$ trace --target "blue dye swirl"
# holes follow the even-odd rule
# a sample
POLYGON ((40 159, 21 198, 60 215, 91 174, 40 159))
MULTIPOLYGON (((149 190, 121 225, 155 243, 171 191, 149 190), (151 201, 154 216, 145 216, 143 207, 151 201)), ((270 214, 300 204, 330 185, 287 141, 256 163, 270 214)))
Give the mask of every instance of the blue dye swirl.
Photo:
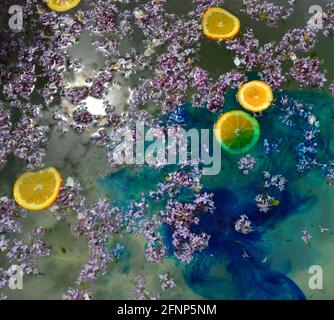
MULTIPOLYGON (((202 215, 200 224, 195 231, 205 230, 211 237, 208 248, 196 254, 194 261, 184 268, 184 277, 187 285, 198 295, 207 299, 273 299, 296 300, 306 299, 304 293, 287 275, 291 272, 292 266, 288 256, 283 267, 278 271, 273 269, 269 260, 264 257, 269 257, 274 246, 270 241, 271 231, 306 204, 312 205, 322 200, 316 195, 289 186, 291 182, 304 178, 296 169, 298 154, 296 148, 303 139, 307 119, 291 114, 291 121, 296 122, 291 128, 281 124, 282 106, 279 101, 284 95, 293 100, 312 105, 312 112, 321 120, 321 131, 317 137, 318 153, 313 156, 323 163, 333 158, 334 153, 332 141, 334 133, 331 127, 334 116, 334 103, 332 98, 325 94, 298 91, 278 93, 275 105, 259 118, 262 134, 260 142, 251 152, 258 162, 257 168, 247 177, 241 175, 236 164, 239 158, 223 154, 222 173, 217 176, 203 178, 204 190, 215 194, 216 213, 202 215), (263 171, 284 175, 289 181, 287 189, 283 193, 271 194, 281 201, 279 205, 266 214, 260 214, 254 200, 255 196, 260 193, 263 171), (243 235, 234 231, 234 224, 241 214, 246 214, 253 223, 254 232, 248 235, 243 235), (265 138, 269 141, 280 141, 279 152, 266 152, 265 138), (266 234, 266 241, 262 240, 266 234)), ((99 181, 105 191, 118 205, 125 206, 130 199, 138 199, 141 192, 146 192, 155 188, 156 184, 166 175, 167 169, 157 170, 142 166, 142 168, 126 168, 99 181)), ((188 103, 165 120, 169 122, 182 123, 186 120, 186 128, 212 128, 218 115, 202 110, 193 110, 188 103)), ((234 91, 227 98, 225 111, 242 108, 236 102, 234 91)), ((171 242, 171 230, 164 225, 163 231, 169 254, 172 259, 173 248, 171 242)), ((317 166, 311 170, 320 170, 317 166)))

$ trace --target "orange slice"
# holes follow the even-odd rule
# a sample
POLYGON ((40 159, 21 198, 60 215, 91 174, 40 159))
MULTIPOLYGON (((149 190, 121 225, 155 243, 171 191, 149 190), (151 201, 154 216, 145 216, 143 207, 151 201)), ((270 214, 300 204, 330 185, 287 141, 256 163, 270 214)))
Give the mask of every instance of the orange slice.
POLYGON ((235 16, 223 9, 218 7, 210 7, 204 14, 202 20, 202 28, 204 35, 208 38, 212 40, 230 40, 236 37, 240 30, 240 20, 235 16))
POLYGON ((260 135, 260 127, 258 121, 254 117, 243 111, 232 111, 221 115, 217 122, 216 122, 214 130, 216 139, 223 149, 229 153, 234 155, 238 155, 246 153, 256 145, 259 139, 260 135))
POLYGON ((273 92, 270 86, 264 82, 256 80, 247 83, 241 86, 238 92, 238 96, 237 97, 240 104, 246 109, 253 112, 261 112, 269 108, 273 101, 273 92))
POLYGON ((47 1, 47 6, 52 10, 59 12, 64 12, 74 8, 75 7, 79 4, 81 0, 51 0, 47 1))
POLYGON ((56 200, 60 192, 62 184, 62 178, 59 172, 55 168, 51 167, 35 172, 27 172, 20 176, 14 184, 13 193, 15 201, 22 207, 29 210, 36 211, 45 209, 51 206, 56 200))

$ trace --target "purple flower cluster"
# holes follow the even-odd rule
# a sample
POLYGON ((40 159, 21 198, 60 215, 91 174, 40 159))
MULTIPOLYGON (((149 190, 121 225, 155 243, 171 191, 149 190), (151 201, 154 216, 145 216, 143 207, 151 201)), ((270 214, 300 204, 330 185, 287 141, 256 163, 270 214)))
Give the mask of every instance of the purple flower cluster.
POLYGON ((259 63, 258 62, 259 55, 258 54, 259 46, 260 48, 259 40, 256 38, 252 29, 245 31, 242 38, 237 38, 226 43, 227 49, 234 51, 236 55, 235 62, 236 66, 245 68, 248 72, 258 67, 259 63))
POLYGON ((280 175, 272 175, 268 172, 264 171, 266 172, 263 172, 264 180, 264 187, 267 188, 275 187, 279 189, 280 192, 284 191, 286 187, 286 184, 287 180, 284 176, 280 175))
POLYGON ((294 65, 290 70, 290 75, 299 83, 302 88, 307 88, 311 87, 322 88, 327 80, 324 73, 319 71, 320 63, 319 59, 309 58, 301 58, 294 61, 294 65))
POLYGON ((303 28, 297 28, 290 30, 283 36, 281 41, 277 44, 277 51, 281 59, 289 59, 294 60, 297 52, 301 52, 305 52, 303 53, 309 52, 314 49, 317 43, 317 32, 309 26, 307 26, 303 28))
POLYGON ((139 232, 144 236, 147 241, 145 252, 146 259, 151 262, 161 262, 165 257, 167 253, 167 249, 163 242, 162 238, 158 230, 161 226, 161 222, 156 214, 150 219, 145 219, 139 223, 139 232))
POLYGON ((266 213, 270 211, 273 205, 276 205, 277 200, 268 193, 271 191, 273 191, 273 189, 278 189, 279 193, 285 190, 287 181, 285 177, 281 175, 272 175, 268 172, 264 171, 266 172, 263 172, 264 182, 263 184, 264 190, 261 194, 259 194, 255 197, 255 201, 260 211, 261 212, 266 213))
MULTIPOLYGON (((21 233, 23 220, 26 216, 26 211, 17 206, 14 200, 3 197, 0 200, 0 253, 2 257, 3 265, 18 266, 24 274, 35 274, 39 273, 38 266, 38 261, 40 257, 50 256, 50 250, 42 239, 44 235, 44 230, 42 227, 38 227, 32 230, 29 234, 29 244, 23 241, 15 238, 19 232, 21 233)), ((0 288, 8 286, 10 277, 18 271, 11 267, 8 270, 0 267, 0 288)), ((2 295, 0 299, 6 299, 6 296, 2 295)))
MULTIPOLYGON (((255 38, 253 30, 248 30, 243 36, 227 42, 227 48, 235 52, 236 56, 234 60, 235 65, 248 71, 257 70, 261 80, 269 84, 274 89, 280 89, 291 77, 299 79, 302 72, 300 62, 304 59, 298 59, 297 52, 309 52, 315 47, 317 39, 317 32, 308 26, 300 29, 293 29, 287 32, 278 43, 270 42, 260 46, 259 40, 255 38), (294 62, 295 70, 292 68, 289 72, 285 72, 282 64, 292 60, 294 62)), ((301 81, 302 86, 306 81, 313 83, 313 76, 316 76, 317 80, 321 80, 319 87, 321 87, 326 80, 318 70, 315 64, 309 76, 306 71, 303 81, 301 81)))
POLYGON ((14 102, 9 105, 10 108, 18 108, 23 115, 15 125, 12 124, 9 111, 7 111, 4 105, 0 104, 0 145, 1 149, 0 154, 0 167, 4 166, 7 161, 7 155, 12 153, 17 157, 26 161, 29 167, 38 167, 42 166, 42 161, 45 155, 45 147, 47 140, 47 134, 48 128, 45 126, 38 125, 38 119, 40 116, 40 106, 36 105, 32 105, 28 103, 25 105, 18 102, 14 102))
POLYGON ((311 234, 306 230, 304 230, 302 232, 302 236, 301 238, 304 242, 306 245, 309 245, 312 238, 311 234))
POLYGON ((243 175, 249 175, 250 171, 256 167, 256 160, 249 154, 247 154, 247 155, 241 158, 238 162, 238 167, 240 171, 241 171, 243 175))
MULTIPOLYGON (((22 228, 22 221, 26 216, 26 212, 16 205, 15 201, 4 197, 0 199, 0 253, 4 253, 9 264, 19 266, 24 274, 35 274, 39 272, 38 269, 37 262, 40 257, 50 256, 50 250, 42 239, 44 235, 44 229, 41 227, 36 228, 29 233, 29 243, 26 243, 22 240, 15 239, 15 234, 20 233, 22 228)), ((10 277, 10 270, 5 270, 0 268, 0 288, 8 284, 8 281, 10 277)))
POLYGON ((147 300, 145 299, 149 296, 148 294, 145 290, 145 286, 146 282, 145 278, 141 275, 138 275, 133 281, 133 285, 132 292, 137 296, 139 300, 147 300))
MULTIPOLYGON (((196 168, 185 166, 179 171, 170 173, 164 182, 158 184, 155 191, 151 191, 146 195, 142 194, 141 200, 137 202, 131 202, 127 208, 123 209, 112 207, 108 201, 100 200, 89 207, 80 185, 72 177, 67 178, 55 205, 51 209, 58 219, 63 219, 73 211, 77 217, 73 232, 79 237, 86 237, 88 241, 88 249, 89 259, 80 272, 76 281, 78 288, 69 288, 68 293, 64 295, 64 299, 88 299, 94 294, 90 284, 100 275, 107 271, 108 264, 112 261, 116 261, 121 258, 118 252, 119 244, 113 248, 109 241, 110 237, 122 232, 141 234, 146 240, 145 255, 147 260, 151 262, 160 262, 167 256, 167 248, 159 231, 163 222, 173 227, 173 244, 175 248, 175 256, 182 261, 191 262, 195 251, 202 250, 207 247, 210 236, 203 232, 199 234, 190 231, 191 226, 199 224, 199 216, 206 212, 214 212, 213 194, 199 194, 201 188, 200 179, 202 172, 196 168), (149 215, 150 204, 147 200, 158 201, 164 201, 165 197, 169 199, 165 210, 161 211, 159 215, 149 215), (197 193, 191 203, 182 203, 175 199, 181 193, 181 188, 185 188, 197 193)), ((159 298, 155 295, 145 295, 141 285, 143 281, 138 281, 137 292, 141 298, 159 298)), ((161 281, 161 285, 165 288, 174 286, 172 279, 164 277, 161 281)), ((34 247, 36 251, 35 255, 43 255, 42 244, 38 239, 34 247)), ((0 238, 1 247, 7 250, 8 242, 6 238, 0 238)), ((43 233, 39 229, 31 234, 31 239, 36 239, 43 233)), ((16 247, 21 248, 24 244, 17 242, 16 247)), ((13 253, 20 258, 17 248, 13 253)), ((23 246, 22 250, 29 250, 23 246)))
POLYGON ((97 273, 101 272, 105 272, 108 264, 114 257, 111 248, 109 250, 107 244, 109 237, 118 232, 121 225, 121 211, 114 207, 111 207, 108 201, 104 200, 99 200, 98 202, 84 212, 80 212, 74 230, 78 236, 86 236, 88 240, 89 260, 82 270, 77 280, 78 284, 80 284, 96 278, 97 273))
POLYGON ((4 197, 0 199, 0 233, 17 233, 21 231, 21 223, 23 219, 24 219, 26 215, 26 211, 17 206, 14 200, 9 199, 5 197, 4 197))
POLYGON ((146 280, 143 275, 139 275, 131 282, 133 283, 132 292, 138 301, 139 300, 158 300, 160 299, 160 295, 158 294, 152 294, 146 290, 146 280))
POLYGON ((94 116, 87 110, 87 107, 78 107, 74 112, 72 117, 73 121, 71 124, 71 125, 74 129, 77 132, 81 132, 85 130, 86 128, 87 127, 92 124, 94 120, 94 116))
POLYGON ((63 295, 63 300, 90 300, 90 298, 93 293, 94 292, 90 289, 86 288, 79 289, 73 288, 69 288, 66 294, 63 295))
POLYGON ((332 36, 334 32, 334 4, 333 2, 326 4, 326 7, 325 11, 322 16, 324 24, 324 32, 323 32, 325 36, 332 36))
POLYGON ((113 74, 107 70, 100 72, 94 79, 90 88, 89 91, 90 96, 100 99, 103 98, 104 94, 107 92, 107 88, 110 83, 112 82, 113 78, 113 74))
POLYGON ((117 7, 112 3, 114 2, 109 0, 107 1, 102 1, 98 0, 96 1, 90 2, 89 10, 83 12, 79 12, 82 22, 85 26, 86 30, 90 32, 98 35, 109 32, 114 32, 116 28, 116 20, 118 11, 117 7), (98 17, 98 19, 95 18, 98 17))
POLYGON ((47 142, 47 137, 48 127, 42 126, 37 125, 33 118, 24 115, 23 117, 17 125, 12 135, 13 149, 13 154, 17 157, 26 160, 28 164, 28 167, 39 167, 43 166, 43 159, 45 155, 45 150, 44 148, 47 142))
POLYGON ((282 123, 287 126, 291 127, 298 126, 296 125, 300 122, 297 121, 301 119, 304 120, 308 120, 312 115, 310 111, 312 109, 312 105, 308 104, 302 103, 293 99, 288 99, 287 95, 282 95, 280 98, 280 103, 281 107, 280 110, 282 113, 279 118, 282 123))
POLYGON ((31 232, 29 236, 30 240, 30 244, 27 244, 21 240, 14 239, 14 240, 10 242, 9 247, 7 250, 7 257, 10 264, 15 265, 19 265, 22 269, 25 274, 37 274, 39 273, 37 264, 37 260, 41 257, 45 257, 50 255, 50 250, 42 239, 44 235, 44 230, 41 226, 31 232))
POLYGON ((200 180, 201 176, 201 172, 195 169, 189 170, 183 169, 185 170, 177 171, 168 174, 165 182, 158 184, 156 191, 149 192, 150 197, 159 200, 163 195, 167 194, 171 199, 180 193, 182 188, 187 188, 191 189, 195 191, 201 189, 201 185, 200 180))
POLYGON ((334 80, 330 85, 329 89, 330 93, 334 96, 334 80))
POLYGON ((252 223, 246 215, 241 215, 239 219, 235 222, 235 227, 234 225, 235 231, 237 231, 238 232, 246 235, 254 231, 251 225, 252 223))
POLYGON ((280 150, 280 146, 282 143, 282 139, 274 139, 274 141, 269 141, 269 139, 265 138, 264 141, 264 150, 267 155, 279 154, 281 152, 280 150))
POLYGON ((63 94, 65 98, 66 98, 73 104, 79 104, 82 100, 86 99, 89 93, 89 92, 88 88, 84 87, 80 88, 71 88, 65 89, 63 94))
POLYGON ((327 169, 326 176, 326 181, 329 186, 333 186, 334 184, 334 169, 332 165, 328 171, 327 169))
POLYGON ((269 195, 266 193, 261 193, 263 194, 259 194, 255 197, 255 201, 260 212, 265 213, 269 212, 271 210, 274 198, 269 195))
POLYGON ((193 79, 199 84, 198 91, 199 93, 192 96, 193 103, 195 107, 201 107, 205 106, 211 111, 215 112, 219 110, 222 110, 225 104, 225 98, 227 91, 240 87, 246 81, 246 77, 243 73, 238 71, 234 71, 228 72, 220 76, 216 82, 209 81, 206 86, 202 86, 206 78, 205 73, 198 74, 198 68, 197 71, 196 78, 193 79), (204 76, 204 79, 199 78, 199 76, 204 76))
POLYGON ((3 167, 7 161, 7 156, 11 151, 11 130, 12 124, 10 120, 10 116, 9 112, 5 111, 1 105, 0 106, 0 167, 3 167))
POLYGON ((173 244, 175 249, 174 252, 175 256, 182 261, 190 262, 193 258, 195 251, 200 251, 207 247, 210 236, 203 232, 199 234, 195 234, 190 231, 191 224, 199 224, 199 215, 206 212, 210 212, 213 213, 214 209, 214 204, 212 200, 213 194, 204 193, 200 195, 198 194, 192 203, 182 203, 176 200, 169 200, 164 211, 160 212, 164 222, 173 227, 173 244))
POLYGON ((285 21, 291 16, 293 12, 293 8, 288 8, 284 6, 276 5, 273 3, 267 1, 255 0, 243 0, 243 7, 241 10, 254 19, 258 21, 261 20, 266 21, 267 26, 272 27, 277 27, 279 21, 285 21))
POLYGON ((170 273, 165 273, 167 274, 160 274, 159 277, 162 290, 170 289, 176 287, 175 281, 174 280, 171 276, 170 273))

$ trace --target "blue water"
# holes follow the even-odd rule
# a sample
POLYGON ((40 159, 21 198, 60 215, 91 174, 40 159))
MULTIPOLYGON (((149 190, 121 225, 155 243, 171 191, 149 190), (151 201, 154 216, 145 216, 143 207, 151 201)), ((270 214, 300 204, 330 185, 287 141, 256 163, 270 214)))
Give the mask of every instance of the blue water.
MULTIPOLYGON (((303 243, 299 235, 304 226, 310 225, 313 229, 315 215, 322 210, 323 203, 328 202, 329 195, 319 191, 330 187, 326 185, 321 168, 316 166, 304 174, 297 172, 296 163, 298 156, 295 148, 304 138, 305 119, 294 117, 295 126, 290 128, 282 124, 279 119, 282 114, 279 98, 282 94, 313 107, 312 113, 320 120, 321 126, 316 140, 318 144, 318 155, 313 155, 320 163, 327 163, 333 156, 334 152, 332 122, 334 118, 334 100, 326 94, 298 91, 278 93, 275 105, 259 119, 262 133, 260 143, 250 152, 257 161, 257 166, 249 176, 244 176, 239 172, 236 162, 241 158, 223 153, 222 170, 219 175, 204 177, 202 182, 206 191, 214 193, 216 209, 215 213, 203 215, 197 231, 203 230, 211 235, 209 247, 196 255, 194 261, 188 265, 184 265, 172 257, 171 238, 170 230, 166 226, 162 229, 166 244, 169 244, 169 258, 182 269, 185 285, 200 297, 207 299, 304 299, 308 297, 289 275, 295 274, 302 265, 295 262, 289 252, 285 251, 287 245, 295 246, 296 254, 303 243), (280 201, 280 205, 275 207, 268 213, 260 213, 254 201, 255 196, 262 192, 261 186, 263 170, 275 174, 282 174, 288 179, 287 190, 270 194, 280 201), (248 235, 243 235, 234 231, 234 224, 241 214, 246 214, 253 223, 254 232, 248 235), (279 152, 272 151, 266 154, 263 143, 265 139, 278 143, 279 152), (296 215, 305 215, 299 230, 289 224, 289 218, 296 215), (275 231, 279 226, 288 231, 283 241, 284 245, 279 245, 275 236, 275 231), (308 214, 306 208, 312 208, 313 215, 308 214), (275 259, 272 255, 273 251, 280 257, 275 259), (242 257, 246 251, 248 257, 242 257)), ((126 207, 130 199, 139 199, 140 193, 154 189, 157 183, 165 177, 169 169, 156 170, 146 167, 136 168, 127 167, 99 181, 104 191, 116 204, 126 207)), ((219 114, 213 114, 202 109, 196 111, 187 103, 178 114, 165 121, 176 121, 181 123, 184 118, 187 128, 212 128, 219 114)), ((228 96, 226 111, 240 109, 235 97, 235 91, 228 96)), ((312 254, 317 255, 317 249, 311 246, 312 254)), ((327 220, 324 216, 318 218, 327 220)))

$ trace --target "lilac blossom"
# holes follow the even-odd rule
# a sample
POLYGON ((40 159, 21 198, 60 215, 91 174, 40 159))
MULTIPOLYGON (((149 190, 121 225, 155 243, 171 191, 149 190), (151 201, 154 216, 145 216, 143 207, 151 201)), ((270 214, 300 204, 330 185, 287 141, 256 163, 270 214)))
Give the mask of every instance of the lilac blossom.
POLYGON ((247 154, 247 155, 241 158, 238 162, 238 167, 241 172, 245 175, 249 175, 250 171, 256 167, 256 160, 249 154, 247 154))
POLYGON ((334 97, 334 80, 330 85, 329 90, 332 96, 333 95, 334 97))
POLYGON ((90 298, 93 293, 93 291, 89 289, 83 289, 69 288, 66 294, 63 295, 63 300, 90 300, 90 298))
POLYGON ((261 194, 258 194, 255 198, 255 200, 260 212, 265 213, 269 212, 271 210, 274 198, 269 195, 265 193, 261 194))
POLYGON ((112 73, 110 71, 106 70, 101 72, 97 75, 93 81, 91 87, 90 85, 89 92, 90 96, 100 99, 103 98, 104 95, 107 91, 107 89, 114 77, 112 73))
MULTIPOLYGON (((8 270, 1 267, 0 268, 0 289, 5 287, 8 286, 9 282, 9 279, 11 275, 10 269, 8 269, 8 270)), ((4 300, 6 299, 5 297, 4 300)))
POLYGON ((7 156, 11 151, 11 129, 12 125, 10 119, 10 115, 7 111, 3 110, 3 108, 0 104, 0 167, 2 167, 6 164, 7 160, 7 156))
POLYGON ((5 252, 9 247, 9 239, 6 238, 4 234, 0 234, 0 253, 3 252, 5 252))
POLYGON ((54 210, 53 211, 57 214, 57 218, 61 220, 69 209, 72 210, 78 214, 78 218, 82 217, 86 210, 86 198, 82 194, 83 190, 80 184, 69 176, 62 187, 61 191, 54 206, 54 210))
POLYGON ((25 160, 30 168, 42 166, 42 161, 45 155, 45 147, 47 139, 47 135, 48 127, 39 125, 39 120, 41 116, 41 106, 28 103, 24 104, 19 101, 13 101, 9 103, 10 108, 19 108, 22 114, 15 128, 10 120, 10 114, 0 103, 0 134, 1 132, 0 143, 1 148, 0 155, 0 167, 5 165, 7 161, 7 156, 12 153, 19 158, 25 160))
POLYGON ((315 30, 308 26, 303 28, 297 28, 290 30, 283 36, 281 41, 278 43, 277 48, 278 58, 285 60, 294 60, 297 52, 305 52, 303 53, 309 52, 314 49, 317 43, 317 34, 315 30))
POLYGON ((163 242, 162 238, 158 230, 161 226, 161 222, 155 214, 151 220, 145 219, 139 223, 140 229, 140 233, 144 236, 147 241, 147 245, 145 251, 145 255, 147 260, 151 262, 161 262, 165 257, 167 253, 167 249, 163 242))
POLYGON ((326 181, 329 186, 333 186, 334 184, 334 163, 332 162, 327 165, 324 166, 325 171, 325 175, 326 181))
POLYGON ((249 28, 244 34, 242 38, 237 38, 233 40, 227 42, 227 48, 232 51, 234 51, 238 60, 238 67, 244 67, 248 71, 252 70, 258 66, 258 55, 257 53, 259 49, 260 45, 259 40, 256 38, 253 30, 249 28))
MULTIPOLYGON (((38 263, 37 263, 40 257, 45 257, 50 255, 50 250, 42 238, 44 237, 44 230, 42 227, 38 227, 30 231, 29 235, 29 243, 15 238, 15 234, 21 233, 23 219, 26 217, 26 212, 16 205, 15 201, 4 197, 0 199, 0 253, 3 253, 5 258, 9 264, 20 266, 24 274, 39 274, 38 263)), ((7 270, 0 268, 0 288, 6 286, 11 275, 11 269, 7 270)))
POLYGON ((47 141, 47 137, 48 127, 38 125, 34 119, 24 115, 18 124, 17 124, 12 136, 13 146, 13 151, 14 155, 21 159, 26 160, 28 167, 34 168, 35 167, 41 167, 43 166, 42 162, 45 155, 45 146, 47 141))
POLYGON ((252 232, 253 230, 252 226, 251 225, 252 223, 246 215, 241 215, 240 218, 235 223, 234 229, 238 232, 246 235, 252 232))
POLYGON ((65 89, 64 96, 65 97, 73 104, 78 104, 78 103, 86 98, 87 98, 88 94, 89 93, 88 88, 84 87, 82 88, 71 88, 65 89))
POLYGON ((280 146, 282 143, 282 139, 274 139, 274 141, 270 141, 271 140, 267 139, 268 138, 264 139, 264 150, 267 155, 278 154, 282 151, 280 151, 280 146))
POLYGON ((44 230, 40 227, 30 232, 30 239, 31 243, 27 244, 20 240, 15 239, 10 242, 9 248, 7 252, 7 257, 9 262, 13 265, 19 265, 22 269, 25 274, 35 274, 39 273, 37 265, 37 259, 40 257, 45 257, 50 255, 50 250, 41 238, 44 236, 44 230))
POLYGON ((160 283, 161 287, 163 291, 167 289, 170 289, 176 287, 175 281, 174 280, 171 276, 170 273, 165 273, 167 274, 161 274, 159 275, 160 283))
POLYGON ((327 4, 324 12, 322 17, 324 25, 324 30, 323 32, 325 36, 332 36, 334 32, 334 3, 332 2, 327 4))
POLYGON ((256 20, 262 20, 266 21, 267 26, 272 27, 277 27, 279 21, 285 21, 290 17, 293 12, 293 8, 288 8, 284 6, 276 5, 273 3, 267 1, 255 0, 243 0, 243 7, 244 8, 240 9, 252 18, 256 20))
POLYGON ((206 86, 204 86, 204 81, 206 81, 205 74, 197 68, 195 75, 198 78, 194 78, 195 85, 198 85, 198 93, 193 94, 192 97, 193 103, 195 107, 205 107, 211 111, 215 112, 224 108, 225 102, 225 97, 228 90, 234 89, 240 87, 242 83, 246 82, 246 77, 242 72, 238 71, 232 71, 220 76, 216 82, 211 81, 213 80, 208 81, 206 86), (204 77, 204 78, 200 79, 199 76, 204 77))
POLYGON ((78 236, 86 236, 88 240, 89 260, 81 271, 77 280, 78 284, 95 279, 97 274, 101 272, 105 273, 109 262, 114 259, 111 248, 109 251, 107 245, 108 238, 115 233, 117 233, 121 225, 121 214, 119 208, 114 208, 105 200, 100 200, 95 204, 89 208, 78 217, 74 230, 78 236))
POLYGON ((290 75, 299 83, 302 88, 314 87, 318 88, 322 88, 327 80, 325 74, 319 71, 320 63, 319 59, 305 58, 295 60, 293 67, 290 70, 290 75))
POLYGON ((268 172, 264 171, 263 173, 264 179, 264 187, 266 188, 270 188, 274 187, 278 188, 280 192, 284 191, 286 187, 286 184, 287 180, 284 176, 280 175, 272 175, 268 172))
POLYGON ((192 224, 199 225, 199 213, 208 212, 214 212, 214 206, 211 195, 204 193, 203 195, 199 194, 196 197, 193 203, 182 203, 176 200, 169 200, 164 211, 160 212, 164 222, 173 227, 173 244, 175 248, 174 253, 176 257, 182 261, 189 262, 192 260, 195 251, 201 251, 207 247, 210 236, 203 232, 199 234, 195 234, 190 231, 190 227, 192 224))
POLYGON ((88 111, 86 107, 78 107, 74 112, 72 118, 73 118, 73 122, 71 125, 77 132, 83 130, 87 129, 85 128, 92 124, 94 120, 94 116, 88 111))
POLYGON ((280 175, 271 175, 269 172, 265 171, 263 172, 264 184, 263 182, 264 191, 255 197, 255 201, 258 207, 260 212, 266 213, 269 212, 277 200, 272 196, 268 193, 274 191, 274 189, 278 189, 279 192, 285 191, 286 187, 287 180, 284 176, 280 175))
POLYGON ((26 211, 17 206, 14 200, 9 199, 6 197, 2 197, 0 200, 0 233, 6 232, 15 233, 21 232, 21 228, 22 228, 21 224, 26 215, 26 211))
POLYGON ((158 300, 160 299, 160 295, 158 294, 153 294, 147 291, 146 286, 146 280, 143 275, 139 275, 134 279, 132 281, 133 286, 132 288, 132 292, 134 296, 135 296, 137 300, 158 300))
POLYGON ((301 238, 304 242, 306 245, 309 245, 312 238, 311 234, 306 230, 304 230, 302 232, 302 236, 301 238))
POLYGON ((311 114, 312 105, 308 104, 302 103, 293 99, 288 99, 287 96, 283 95, 280 100, 281 106, 280 111, 283 113, 279 118, 283 124, 287 126, 292 127, 296 126, 298 122, 296 122, 300 119, 309 121, 309 117, 313 114, 311 114))
POLYGON ((164 194, 168 194, 169 197, 174 197, 181 192, 181 188, 189 188, 195 190, 201 189, 200 177, 201 179, 201 173, 199 170, 192 168, 190 170, 185 168, 184 170, 180 171, 176 171, 171 173, 166 177, 166 181, 162 183, 159 183, 157 188, 155 192, 150 192, 150 197, 160 199, 164 194))

